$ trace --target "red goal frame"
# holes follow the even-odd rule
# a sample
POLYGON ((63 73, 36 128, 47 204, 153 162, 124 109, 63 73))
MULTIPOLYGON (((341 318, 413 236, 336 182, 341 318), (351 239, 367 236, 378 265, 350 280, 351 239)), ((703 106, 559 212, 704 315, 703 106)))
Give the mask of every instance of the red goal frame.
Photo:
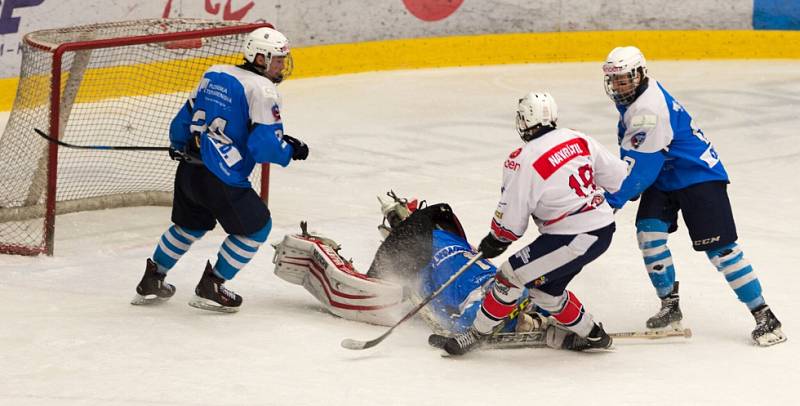
MULTIPOLYGON (((193 47, 201 38, 246 33, 262 27, 274 28, 270 23, 254 23, 187 31, 116 38, 70 42, 57 45, 38 42, 30 37, 30 34, 24 36, 23 40, 27 45, 52 54, 50 90, 50 109, 49 114, 50 136, 55 139, 59 139, 62 74, 61 69, 63 56, 66 52, 155 43, 167 43, 166 47, 193 47)), ((0 244, 0 253, 6 253, 24 255, 37 255, 43 253, 49 256, 53 255, 54 247, 56 207, 56 194, 58 171, 58 144, 51 142, 48 147, 48 160, 44 223, 44 246, 32 248, 0 244)), ((268 202, 270 165, 264 163, 261 167, 260 187, 262 200, 268 202)))

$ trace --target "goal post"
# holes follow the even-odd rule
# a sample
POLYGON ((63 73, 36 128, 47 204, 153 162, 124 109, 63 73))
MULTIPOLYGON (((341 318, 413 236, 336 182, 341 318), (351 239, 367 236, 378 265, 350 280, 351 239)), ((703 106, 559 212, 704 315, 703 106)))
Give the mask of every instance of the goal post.
MULTIPOLYGON (((56 214, 120 207, 148 205, 171 205, 174 175, 177 164, 163 151, 119 151, 72 149, 62 147, 37 135, 33 129, 40 129, 55 139, 78 145, 119 145, 165 147, 169 145, 169 124, 199 81, 201 74, 212 64, 241 64, 244 35, 257 28, 271 25, 189 19, 151 19, 97 24, 32 32, 24 36, 18 90, 5 130, 0 138, 0 254, 53 255, 56 214)), ((250 177, 254 187, 265 201, 268 196, 269 166, 265 164, 250 177)))

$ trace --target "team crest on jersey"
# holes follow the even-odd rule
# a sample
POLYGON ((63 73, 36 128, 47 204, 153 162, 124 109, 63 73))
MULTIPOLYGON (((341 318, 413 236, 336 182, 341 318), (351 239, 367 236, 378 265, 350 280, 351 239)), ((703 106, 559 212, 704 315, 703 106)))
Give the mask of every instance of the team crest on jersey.
POLYGON ((276 120, 274 121, 279 121, 281 120, 280 109, 279 111, 279 107, 276 103, 276 105, 273 105, 272 109, 271 109, 273 117, 276 120))
POLYGON ((647 134, 644 132, 638 132, 631 137, 631 143, 634 149, 638 149, 644 142, 646 138, 647 134))

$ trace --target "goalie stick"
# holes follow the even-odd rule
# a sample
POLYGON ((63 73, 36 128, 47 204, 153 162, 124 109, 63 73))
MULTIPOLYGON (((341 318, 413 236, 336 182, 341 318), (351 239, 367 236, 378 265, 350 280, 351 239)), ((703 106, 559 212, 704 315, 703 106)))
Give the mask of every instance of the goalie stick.
MULTIPOLYGON (((498 333, 493 335, 486 339, 481 348, 486 349, 534 348, 546 347, 545 336, 545 329, 538 329, 533 331, 524 333, 498 333)), ((658 330, 636 331, 609 333, 612 338, 617 339, 660 339, 672 337, 683 337, 687 339, 692 337, 692 330, 687 328, 678 330, 658 330)), ((434 334, 430 336, 428 341, 430 345, 436 348, 443 348, 449 336, 434 334)))
POLYGON ((341 342, 341 346, 347 349, 354 350, 360 350, 376 346, 392 333, 394 329, 404 322, 411 318, 436 297, 446 288, 451 284, 463 273, 476 262, 483 257, 483 253, 479 252, 473 257, 436 290, 414 307, 414 308, 382 335, 372 340, 364 341, 346 338, 341 342))
POLYGON ((55 143, 66 148, 81 149, 104 150, 117 150, 140 151, 168 151, 172 148, 168 147, 140 146, 116 146, 94 145, 77 145, 64 142, 52 137, 36 127, 34 131, 39 135, 51 143, 55 143))

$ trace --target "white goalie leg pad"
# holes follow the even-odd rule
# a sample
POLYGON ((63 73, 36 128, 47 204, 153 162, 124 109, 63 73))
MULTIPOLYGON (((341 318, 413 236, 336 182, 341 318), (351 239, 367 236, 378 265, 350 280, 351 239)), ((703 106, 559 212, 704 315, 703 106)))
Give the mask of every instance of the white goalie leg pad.
POLYGON ((291 283, 302 285, 330 312, 345 319, 389 326, 395 324, 410 306, 404 299, 402 286, 371 278, 356 271, 350 262, 345 260, 332 248, 321 239, 313 236, 287 235, 277 247, 273 261, 276 275, 291 283))
POLYGON ((281 243, 274 245, 275 253, 272 261, 275 266, 274 271, 275 275, 293 284, 302 285, 309 271, 308 264, 311 258, 314 242, 297 235, 286 235, 281 243))

